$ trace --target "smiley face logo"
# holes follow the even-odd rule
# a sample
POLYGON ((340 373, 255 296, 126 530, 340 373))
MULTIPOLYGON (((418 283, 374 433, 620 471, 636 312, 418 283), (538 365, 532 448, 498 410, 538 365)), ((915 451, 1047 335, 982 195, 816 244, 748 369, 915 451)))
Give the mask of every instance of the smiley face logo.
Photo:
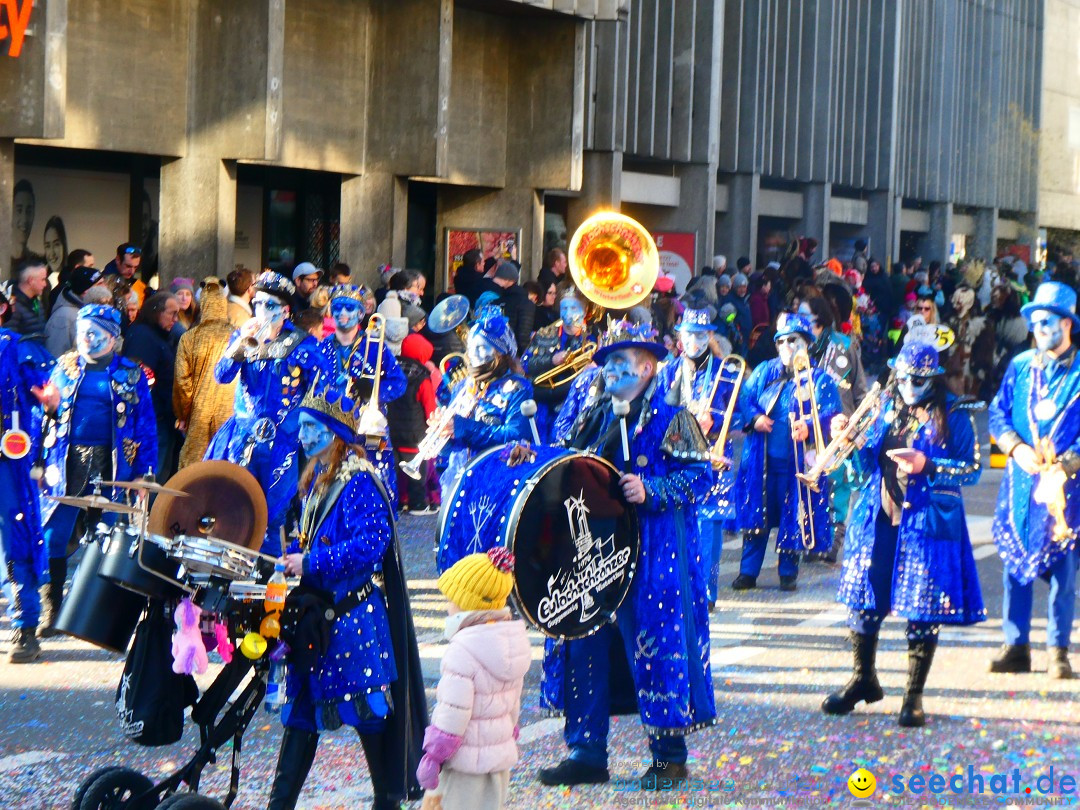
POLYGON ((860 768, 849 776, 848 784, 849 790, 854 797, 861 798, 866 798, 872 795, 876 789, 876 780, 873 774, 864 768, 860 768))

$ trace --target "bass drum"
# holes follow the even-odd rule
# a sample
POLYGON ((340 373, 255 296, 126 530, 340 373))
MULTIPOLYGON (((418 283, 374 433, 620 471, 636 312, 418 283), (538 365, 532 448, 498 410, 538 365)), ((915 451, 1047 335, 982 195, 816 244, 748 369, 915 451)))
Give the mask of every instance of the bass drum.
POLYGON ((588 453, 552 447, 535 447, 536 458, 512 468, 507 465, 509 447, 496 447, 484 452, 471 462, 444 503, 439 517, 437 563, 440 573, 464 556, 504 544, 516 556, 513 597, 520 611, 535 628, 551 638, 572 639, 590 635, 613 617, 630 588, 640 549, 640 535, 636 508, 624 500, 618 483, 621 473, 605 459, 588 453))

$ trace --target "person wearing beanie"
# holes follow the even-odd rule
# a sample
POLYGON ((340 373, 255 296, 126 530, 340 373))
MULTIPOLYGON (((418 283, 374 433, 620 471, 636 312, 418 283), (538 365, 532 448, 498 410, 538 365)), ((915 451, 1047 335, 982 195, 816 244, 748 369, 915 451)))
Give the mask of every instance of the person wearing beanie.
POLYGON ((535 305, 529 300, 527 291, 519 284, 520 270, 511 260, 501 260, 496 266, 493 277, 494 284, 501 289, 501 301, 503 309, 519 347, 527 347, 531 338, 535 316, 535 305))
MULTIPOLYGON (((61 355, 52 371, 43 406, 51 420, 44 441, 44 470, 40 500, 45 542, 49 558, 49 582, 45 591, 45 609, 40 637, 56 636, 55 623, 59 616, 67 565, 68 549, 80 510, 71 506, 57 504, 51 496, 80 496, 94 492, 93 479, 128 481, 154 474, 158 453, 158 437, 149 381, 138 363, 116 352, 121 322, 120 312, 112 306, 95 304, 81 307, 76 320, 77 350, 61 355)), ((106 489, 100 494, 120 502, 124 491, 106 489)))
MULTIPOLYGON (((384 340, 380 349, 375 340, 369 340, 369 332, 361 327, 365 321, 367 290, 362 286, 346 284, 336 286, 330 290, 329 310, 336 330, 318 344, 325 367, 332 369, 332 383, 355 400, 366 402, 372 397, 376 366, 380 365, 380 371, 377 409, 371 410, 365 422, 365 430, 371 430, 369 442, 370 460, 378 470, 390 495, 395 511, 398 507, 397 471, 394 461, 394 452, 386 423, 388 403, 397 401, 406 390, 406 379, 395 355, 384 340)), ((386 330, 390 330, 390 321, 385 320, 386 330)))
POLYGON ((417 770, 418 782, 427 790, 421 810, 500 810, 507 804, 510 770, 518 761, 518 724, 524 679, 531 663, 531 648, 523 620, 514 619, 506 603, 513 586, 513 554, 500 547, 464 557, 441 575, 436 585, 450 602, 445 634, 449 642, 442 659, 435 707, 424 736, 424 753, 417 770))
POLYGON ((169 292, 173 294, 179 306, 178 319, 181 334, 199 322, 200 314, 200 305, 195 295, 195 288, 194 279, 178 277, 169 284, 169 292))
POLYGON ((214 435, 206 451, 205 460, 225 460, 245 466, 259 482, 267 498, 268 520, 262 552, 275 557, 281 553, 280 533, 288 507, 297 490, 297 406, 318 375, 329 375, 330 371, 314 338, 295 327, 289 319, 295 288, 291 282, 276 272, 267 270, 257 276, 253 301, 254 316, 235 332, 214 370, 218 383, 230 383, 239 376, 237 404, 244 404, 214 435))
MULTIPOLYGON (((736 483, 737 512, 736 527, 744 535, 739 575, 731 585, 736 591, 756 588, 772 529, 777 529, 778 574, 781 591, 795 591, 799 568, 799 555, 804 552, 827 552, 831 546, 828 479, 822 478, 820 492, 813 492, 795 478, 796 472, 808 470, 807 457, 815 438, 805 402, 797 398, 793 363, 799 354, 807 355, 815 337, 810 319, 802 314, 784 313, 778 318, 774 341, 779 356, 756 366, 749 376, 740 395, 740 426, 745 434, 736 483)), ((798 374, 801 387, 813 386, 820 428, 824 431, 842 408, 836 382, 825 372, 813 367, 798 374)))
POLYGON ((267 810, 292 810, 299 799, 323 733, 350 726, 360 738, 372 784, 375 810, 397 810, 404 799, 418 798, 420 789, 411 771, 421 756, 421 733, 428 721, 424 684, 390 500, 379 474, 367 459, 359 429, 361 401, 355 401, 333 386, 318 382, 309 390, 297 407, 298 443, 308 461, 299 485, 302 503, 298 532, 284 555, 285 575, 302 577, 300 584, 289 593, 281 623, 281 637, 287 648, 286 700, 280 715, 284 731, 267 810))
POLYGON ((724 301, 730 292, 732 287, 732 278, 726 274, 722 274, 717 277, 717 289, 718 299, 722 302, 724 301))
POLYGON ((236 383, 218 384, 214 378, 214 370, 231 338, 233 327, 228 318, 228 302, 225 291, 217 278, 209 277, 202 282, 201 315, 200 322, 180 338, 176 355, 175 380, 172 397, 177 427, 185 436, 179 459, 179 470, 202 459, 210 441, 217 431, 233 414, 236 383))
POLYGON ((68 282, 60 288, 60 292, 45 328, 45 347, 55 358, 75 348, 76 330, 76 320, 79 309, 87 303, 83 297, 91 287, 105 284, 104 272, 100 269, 85 265, 72 269, 68 282))

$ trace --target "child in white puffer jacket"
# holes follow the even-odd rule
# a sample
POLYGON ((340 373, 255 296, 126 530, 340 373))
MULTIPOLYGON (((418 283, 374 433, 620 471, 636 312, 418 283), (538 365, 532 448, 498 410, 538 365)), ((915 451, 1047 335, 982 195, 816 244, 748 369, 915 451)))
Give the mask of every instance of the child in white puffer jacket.
POLYGON ((439 577, 438 587, 451 602, 445 633, 450 643, 442 659, 435 706, 424 739, 424 754, 416 774, 421 786, 427 790, 422 810, 498 810, 506 805, 510 769, 517 763, 518 722, 524 677, 531 663, 531 650, 523 621, 512 619, 506 601, 512 589, 513 555, 502 547, 463 558, 439 577))

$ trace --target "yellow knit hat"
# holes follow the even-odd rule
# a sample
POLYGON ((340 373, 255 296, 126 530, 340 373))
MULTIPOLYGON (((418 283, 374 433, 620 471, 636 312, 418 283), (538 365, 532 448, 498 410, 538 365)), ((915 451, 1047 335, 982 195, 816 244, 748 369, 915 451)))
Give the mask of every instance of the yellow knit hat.
POLYGON ((462 610, 487 610, 503 608, 513 587, 513 554, 504 548, 498 546, 485 553, 477 553, 464 557, 441 575, 437 583, 439 590, 462 610))

